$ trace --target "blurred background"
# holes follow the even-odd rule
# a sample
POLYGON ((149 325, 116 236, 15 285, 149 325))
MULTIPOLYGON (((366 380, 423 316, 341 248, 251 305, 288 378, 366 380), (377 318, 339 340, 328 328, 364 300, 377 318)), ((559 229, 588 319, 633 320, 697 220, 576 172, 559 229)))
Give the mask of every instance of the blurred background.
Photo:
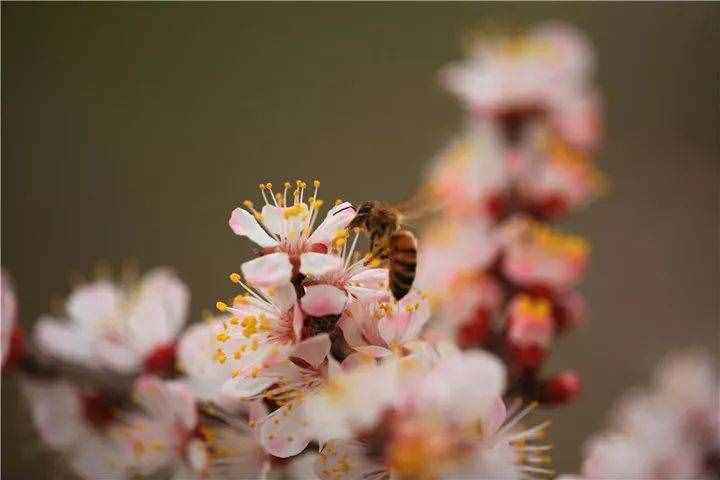
MULTIPOLYGON (((578 470, 583 439, 603 426, 609 406, 628 386, 648 381, 649 373, 665 352, 691 345, 702 345, 718 355, 718 283, 719 91, 720 9, 717 5, 427 4, 147 4, 42 4, 2 3, 2 264, 16 279, 23 325, 28 329, 53 300, 69 293, 72 273, 91 273, 98 262, 136 259, 142 268, 172 264, 193 290, 192 317, 234 291, 227 277, 247 257, 249 244, 231 233, 226 223, 231 209, 247 198, 258 200, 258 182, 320 178, 322 198, 401 200, 415 187, 429 158, 458 130, 462 117, 459 104, 437 86, 436 71, 461 55, 461 35, 480 21, 532 23, 550 19, 569 21, 586 32, 598 49, 598 81, 606 97, 606 142, 597 163, 611 178, 611 194, 570 219, 564 227, 587 237, 593 245, 590 271, 582 289, 590 304, 590 324, 562 342, 550 366, 576 365, 585 379, 585 396, 569 408, 537 415, 553 417, 552 435, 558 472, 578 470)), ((28 412, 18 400, 15 382, 2 379, 2 478, 57 478, 65 475, 58 461, 35 442, 28 412)))

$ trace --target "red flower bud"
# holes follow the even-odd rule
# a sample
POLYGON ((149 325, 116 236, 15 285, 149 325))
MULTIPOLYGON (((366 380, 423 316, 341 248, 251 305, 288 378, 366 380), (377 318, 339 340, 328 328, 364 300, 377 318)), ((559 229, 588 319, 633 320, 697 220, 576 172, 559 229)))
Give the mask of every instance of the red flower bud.
POLYGON ((18 365, 23 360, 26 355, 27 351, 25 343, 25 334, 21 327, 16 324, 12 331, 7 355, 3 369, 10 369, 18 365))
POLYGON ((581 381, 577 372, 568 370, 556 374, 549 378, 543 385, 541 393, 541 401, 548 404, 557 405, 571 402, 577 398, 581 392, 582 388, 581 381))
POLYGON ((147 355, 144 360, 143 365, 145 373, 153 374, 161 376, 170 376, 175 370, 176 343, 173 342, 168 344, 158 346, 147 355))
POLYGON ((457 343, 460 348, 465 349, 479 346, 483 344, 487 338, 489 331, 489 313, 483 308, 479 308, 473 317, 459 328, 457 334, 457 343))

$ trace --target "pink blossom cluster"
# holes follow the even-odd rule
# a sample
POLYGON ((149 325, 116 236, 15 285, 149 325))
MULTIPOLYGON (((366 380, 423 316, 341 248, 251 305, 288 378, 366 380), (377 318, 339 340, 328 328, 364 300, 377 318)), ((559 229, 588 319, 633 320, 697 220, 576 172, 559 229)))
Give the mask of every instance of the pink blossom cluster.
MULTIPOLYGON (((259 184, 259 202, 247 200, 230 212, 228 225, 233 234, 256 247, 253 256, 228 274, 236 295, 217 301, 217 312, 189 325, 190 290, 171 269, 157 268, 140 275, 103 276, 75 287, 58 311, 40 317, 25 340, 19 327, 17 297, 7 274, 2 275, 2 372, 16 372, 39 436, 82 478, 266 479, 425 480, 468 478, 520 480, 553 477, 546 423, 527 422, 536 404, 561 404, 578 396, 579 378, 572 370, 546 374, 542 369, 558 338, 584 321, 584 301, 576 289, 587 266, 588 247, 582 238, 556 231, 549 223, 592 200, 602 190, 602 178, 590 161, 599 140, 598 97, 592 81, 593 53, 583 37, 568 27, 551 24, 518 35, 480 36, 467 59, 443 71, 444 85, 461 98, 468 111, 465 132, 436 158, 428 185, 443 215, 421 234, 417 273, 411 291, 397 300, 391 291, 389 268, 364 247, 367 233, 351 226, 358 212, 353 203, 337 200, 328 209, 319 195, 319 180, 259 184)), ((668 362, 652 391, 633 395, 620 406, 612 432, 592 439, 583 471, 584 478, 606 478, 626 474, 640 478, 717 473, 719 437, 717 375, 705 358, 695 355, 668 362)))
POLYGON ((508 394, 556 405, 575 398, 580 390, 580 378, 572 369, 547 375, 541 370, 559 337, 584 322, 584 300, 576 289, 584 274, 590 249, 582 238, 557 231, 551 224, 592 200, 603 190, 603 178, 591 162, 600 138, 600 108, 597 90, 592 81, 593 65, 592 50, 583 36, 565 25, 549 24, 521 33, 491 35, 481 34, 470 46, 467 59, 451 65, 441 72, 444 85, 460 98, 468 113, 463 133, 438 155, 429 174, 428 187, 445 213, 441 219, 429 225, 421 239, 419 285, 433 298, 436 308, 430 328, 437 336, 451 339, 463 348, 481 348, 494 352, 504 360, 510 376, 508 394))
POLYGON ((716 478, 720 472, 720 379, 716 359, 706 352, 688 351, 669 355, 660 365, 651 387, 628 392, 615 407, 608 430, 593 436, 586 444, 582 476, 563 476, 565 480, 620 478, 638 478, 671 479, 679 478, 706 479, 716 478))

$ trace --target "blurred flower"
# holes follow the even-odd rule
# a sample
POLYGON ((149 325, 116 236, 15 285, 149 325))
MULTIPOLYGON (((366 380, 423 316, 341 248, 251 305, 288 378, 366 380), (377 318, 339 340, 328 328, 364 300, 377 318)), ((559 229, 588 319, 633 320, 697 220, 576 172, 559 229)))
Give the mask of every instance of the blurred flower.
POLYGON ((374 357, 383 357, 400 351, 419 338, 421 332, 430 315, 430 307, 426 297, 416 291, 412 291, 397 303, 393 303, 389 296, 379 301, 355 302, 346 312, 337 324, 342 330, 345 339, 351 347, 364 354, 374 357))
POLYGON ((441 77, 444 85, 459 97, 474 114, 483 117, 490 117, 502 125, 510 142, 514 142, 522 133, 522 124, 540 117, 560 118, 555 123, 561 127, 572 127, 566 129, 574 139, 582 139, 586 144, 596 131, 596 111, 593 107, 594 91, 590 83, 594 61, 591 47, 581 33, 566 25, 553 23, 540 26, 526 32, 502 35, 479 35, 470 48, 469 57, 463 62, 451 65, 444 70, 441 77), (588 131, 577 132, 581 126, 588 131))
POLYGON ((25 353, 24 335, 23 331, 18 323, 18 309, 16 296, 10 276, 4 270, 0 273, 1 279, 0 298, 0 336, 1 340, 0 349, 0 368, 5 369, 16 364, 24 357, 25 353))
POLYGON ((184 325, 189 302, 189 291, 174 273, 166 269, 156 269, 147 273, 140 282, 129 285, 122 285, 106 280, 100 280, 80 286, 69 296, 65 303, 66 318, 41 317, 36 327, 34 338, 42 352, 57 359, 95 369, 104 368, 123 373, 138 372, 142 370, 164 372, 172 369, 174 365, 174 347, 176 336, 184 325))
POLYGON ((652 388, 630 393, 623 398, 617 407, 609 430, 593 437, 586 447, 586 457, 583 467, 583 477, 589 479, 597 479, 621 476, 628 478, 715 478, 720 470, 720 396, 719 379, 713 359, 708 355, 700 352, 688 352, 669 356, 661 365, 652 388))
POLYGON ((21 384, 23 392, 29 404, 33 420, 42 440, 50 447, 65 453, 69 458, 72 469, 83 478, 92 479, 108 476, 115 478, 128 478, 128 459, 113 441, 110 432, 117 419, 117 407, 114 399, 94 390, 83 390, 65 381, 25 379, 21 384))
POLYGON ((535 287, 546 291, 571 287, 577 283, 585 271, 589 247, 582 238, 561 233, 542 224, 522 219, 518 219, 507 225, 505 238, 507 242, 502 266, 503 272, 510 280, 524 287, 535 287))
POLYGON ((136 381, 133 391, 133 399, 142 410, 138 412, 128 411, 121 413, 119 419, 110 431, 110 435, 117 444, 117 449, 123 457, 128 459, 128 468, 133 474, 149 475, 164 469, 174 470, 184 461, 194 470, 200 471, 207 467, 207 455, 201 439, 197 438, 196 431, 198 416, 194 397, 188 388, 180 382, 172 381, 165 381, 153 376, 143 376, 136 381))
POLYGON ((500 396, 505 382, 503 366, 490 355, 475 352, 463 354, 449 352, 426 370, 410 357, 377 365, 370 364, 343 374, 336 383, 331 383, 308 401, 316 420, 322 418, 329 420, 322 424, 342 427, 334 431, 323 430, 323 434, 336 437, 324 442, 316 469, 322 479, 401 478, 456 478, 461 475, 476 478, 522 478, 524 472, 549 472, 543 465, 526 467, 518 459, 525 454, 530 463, 545 462, 546 447, 527 443, 540 436, 544 426, 520 432, 514 428, 519 418, 509 420, 500 396))

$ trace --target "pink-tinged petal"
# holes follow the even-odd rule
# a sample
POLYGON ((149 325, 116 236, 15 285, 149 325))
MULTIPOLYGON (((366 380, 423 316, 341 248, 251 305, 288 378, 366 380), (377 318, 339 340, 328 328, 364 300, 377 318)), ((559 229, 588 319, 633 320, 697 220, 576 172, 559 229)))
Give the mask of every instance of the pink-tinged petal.
POLYGON ((285 230, 286 221, 284 219, 282 209, 273 205, 265 205, 262 209, 261 213, 262 215, 262 221, 266 228, 273 234, 282 236, 287 234, 285 230))
POLYGON ((133 390, 133 400, 141 406, 145 411, 153 416, 161 417, 167 414, 170 407, 168 393, 163 382, 160 378, 153 376, 141 376, 135 383, 133 390))
POLYGON ((309 365, 316 369, 323 363, 330 351, 331 343, 328 334, 321 334, 312 337, 297 344, 290 357, 297 357, 309 365))
POLYGON ((391 355, 392 351, 382 346, 378 346, 370 345, 371 346, 358 347, 357 350, 363 354, 375 358, 382 358, 391 355))
POLYGON ((250 401, 247 408, 248 412, 248 421, 250 425, 254 425, 258 423, 261 419, 265 418, 268 414, 268 408, 262 400, 256 400, 250 401))
POLYGON ((50 317, 42 316, 35 327, 34 334, 35 341, 42 352, 49 355, 80 364, 89 366, 93 366, 93 355, 91 347, 91 340, 77 327, 68 325, 64 322, 59 322, 50 317))
POLYGON ((221 390, 223 396, 229 399, 249 399, 256 396, 261 393, 276 382, 274 378, 260 376, 254 377, 250 376, 248 377, 238 377, 234 379, 227 380, 223 385, 221 390))
POLYGON ((265 248, 277 246, 278 242, 269 235, 261 226, 250 212, 241 208, 235 208, 232 212, 229 222, 230 227, 234 233, 241 236, 245 236, 258 245, 265 248))
POLYGON ((354 313, 355 308, 351 311, 347 311, 342 315, 337 324, 343 333, 343 337, 348 344, 353 347, 357 347, 364 346, 366 343, 362 335, 362 328, 361 321, 354 313))
POLYGON ((368 458, 365 445, 357 441, 349 441, 331 440, 325 444, 315 465, 315 473, 322 480, 336 480, 340 478, 350 480, 390 478, 382 465, 372 462, 368 458), (337 475, 342 472, 340 476, 337 475))
POLYGON ((349 285, 345 288, 352 297, 362 302, 380 302, 389 300, 389 295, 387 290, 383 288, 368 288, 349 285))
POLYGON ((253 286, 264 288, 276 287, 287 284, 290 280, 292 276, 292 267, 288 255, 282 251, 276 253, 268 254, 242 264, 241 269, 244 276, 253 286))
MULTIPOLYGON (((187 473, 204 472, 208 467, 210 462, 210 458, 208 450, 204 442, 199 439, 192 439, 189 443, 185 450, 188 463, 192 471, 187 473)), ((180 478, 185 478, 185 476, 176 476, 175 479, 180 480, 180 478)), ((189 476, 186 478, 197 478, 193 476, 189 476)))
POLYGON ((504 402, 501 397, 497 397, 491 407, 483 423, 483 431, 488 436, 493 434, 498 431, 505 421, 507 417, 507 409, 504 402))
POLYGON ((361 287, 377 289, 385 287, 388 283, 388 270, 383 268, 373 268, 364 270, 357 274, 352 276, 348 281, 352 284, 361 287))
POLYGON ((193 430, 196 426, 198 421, 198 417, 195 398, 188 386, 179 381, 165 382, 165 386, 175 420, 175 423, 184 426, 188 431, 193 430))
POLYGON ((17 314, 17 301, 12 282, 8 274, 4 270, 1 272, 0 309, 0 332, 1 340, 0 351, 2 358, 0 365, 4 362, 9 352, 12 334, 15 327, 17 314))
MULTIPOLYGON (((292 283, 287 282, 281 285, 264 289, 263 292, 280 311, 282 313, 286 312, 296 304, 297 298, 297 294, 295 288, 292 283)), ((257 314, 257 312, 252 312, 252 314, 257 314)))
POLYGON ((354 352, 344 359, 341 365, 343 370, 352 370, 356 368, 360 368, 369 366, 375 364, 376 358, 372 356, 359 352, 354 352))
POLYGON ((334 272, 342 270, 343 266, 343 259, 337 255, 310 252, 300 255, 300 272, 311 277, 319 277, 334 272))
POLYGON ((334 237, 337 231, 345 228, 355 216, 356 212, 351 203, 347 202, 343 202, 329 210, 327 216, 312 234, 308 240, 310 244, 316 243, 329 244, 334 237))
POLYGON ((130 466, 131 458, 125 449, 119 448, 116 443, 98 435, 89 439, 78 448, 71 453, 71 469, 82 479, 104 479, 123 480, 131 478, 130 466))
POLYGON ((122 294, 118 287, 107 281, 104 280, 80 286, 73 292, 67 300, 65 305, 67 313, 71 320, 83 328, 91 329, 96 327, 99 322, 116 314, 122 301, 122 294))
POLYGON ((300 339, 302 335, 302 330, 304 326, 304 315, 301 308, 296 305, 293 310, 293 323, 292 321, 293 332, 296 340, 300 339))
POLYGON ((80 392, 69 384, 62 382, 48 382, 24 381, 21 385, 22 389, 28 400, 34 422, 42 439, 50 446, 56 448, 65 448, 71 446, 84 437, 87 433, 84 423, 83 410, 80 400, 80 392))
POLYGON ((125 373, 130 373, 137 369, 143 360, 141 354, 130 345, 127 339, 123 339, 118 341, 111 337, 104 337, 96 341, 95 354, 102 364, 114 370, 125 373))
MULTIPOLYGON (((136 304, 138 310, 143 310, 141 304, 152 303, 156 304, 161 308, 159 316, 149 317, 155 319, 152 323, 159 324, 151 329, 155 332, 156 342, 164 343, 173 339, 185 323, 190 301, 190 290, 170 268, 156 268, 144 275, 139 292, 140 298, 136 304)), ((145 337, 149 336, 150 331, 144 330, 145 337)), ((150 327, 149 322, 145 322, 145 328, 150 327)))
POLYGON ((336 315, 342 313, 347 303, 347 296, 344 291, 336 287, 329 285, 314 285, 306 287, 306 294, 301 298, 301 304, 304 312, 309 315, 314 316, 336 315))
POLYGON ((270 454, 282 458, 287 458, 298 454, 306 448, 310 441, 308 426, 302 413, 302 409, 296 406, 285 405, 268 416, 262 423, 260 427, 260 441, 263 446, 270 454))

